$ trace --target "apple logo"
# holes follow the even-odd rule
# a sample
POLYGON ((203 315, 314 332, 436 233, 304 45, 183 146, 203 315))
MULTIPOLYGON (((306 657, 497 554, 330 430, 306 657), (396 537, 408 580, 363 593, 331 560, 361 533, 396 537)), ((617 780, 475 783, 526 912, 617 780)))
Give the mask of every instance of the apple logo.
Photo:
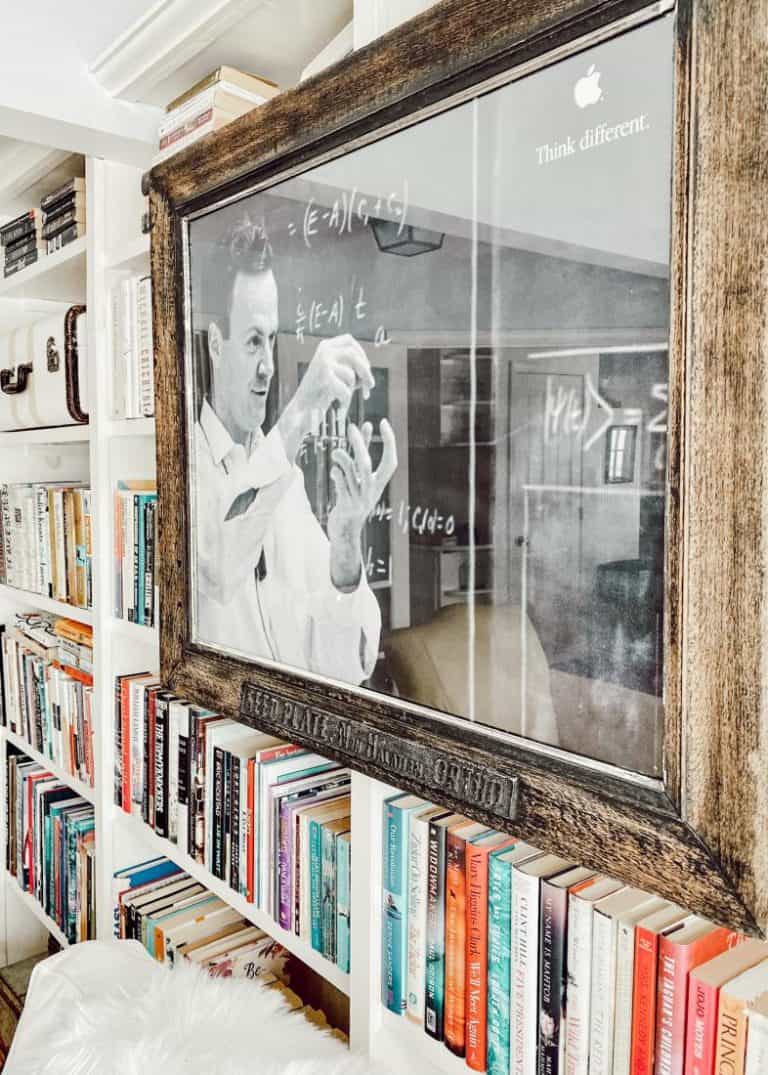
POLYGON ((602 91, 598 84, 601 75, 593 63, 589 68, 586 75, 579 79, 575 84, 573 93, 575 102, 579 108, 584 108, 599 101, 602 97, 602 91))

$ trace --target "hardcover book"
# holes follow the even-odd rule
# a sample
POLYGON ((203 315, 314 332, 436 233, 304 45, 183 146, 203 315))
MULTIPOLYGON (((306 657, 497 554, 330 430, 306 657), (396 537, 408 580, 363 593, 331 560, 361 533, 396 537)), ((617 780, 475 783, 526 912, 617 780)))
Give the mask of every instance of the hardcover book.
POLYGON ((425 809, 429 805, 424 799, 410 795, 399 795, 385 801, 383 811, 382 971, 382 1001, 387 1008, 399 1015, 404 1013, 406 1008, 407 953, 407 926, 409 823, 411 815, 425 809))
POLYGON ((582 867, 576 867, 558 876, 542 880, 540 895, 539 982, 538 1025, 539 1032, 538 1053, 538 1075, 559 1075, 564 1054, 566 987, 567 917, 569 889, 578 887, 592 877, 592 871, 582 867))
POLYGON ((431 819, 429 825, 426 944, 425 995, 425 1029, 428 1035, 438 1040, 443 1041, 444 1021, 445 955, 445 880, 447 829, 451 826, 467 820, 460 814, 449 814, 431 819))
POLYGON ((407 974, 407 1016, 420 1025, 424 1026, 426 962, 427 898, 428 878, 429 824, 432 819, 445 816, 450 812, 434 806, 411 815, 409 830, 408 889, 407 974))
POLYGON ((466 822, 452 827, 448 831, 446 845, 446 877, 445 940, 445 994, 444 1039, 446 1046, 457 1056, 465 1056, 466 1032, 469 1021, 469 1014, 466 1009, 466 961, 468 950, 467 938, 468 926, 472 919, 467 895, 467 843, 488 830, 482 823, 466 822))
POLYGON ((744 1075, 746 1062, 747 1020, 752 1007, 768 989, 768 959, 749 969, 722 986, 719 999, 715 1059, 715 1072, 730 1075, 744 1075))
POLYGON ((665 900, 664 906, 639 921, 635 928, 635 946, 631 1059, 631 1075, 653 1075, 655 1061, 656 1007, 659 937, 679 929, 687 916, 685 910, 665 900))
POLYGON ((689 978, 688 1014, 686 1036, 685 1075, 714 1075, 718 1006, 720 989, 730 981, 752 967, 768 958, 768 943, 755 940, 747 940, 693 969, 689 978))

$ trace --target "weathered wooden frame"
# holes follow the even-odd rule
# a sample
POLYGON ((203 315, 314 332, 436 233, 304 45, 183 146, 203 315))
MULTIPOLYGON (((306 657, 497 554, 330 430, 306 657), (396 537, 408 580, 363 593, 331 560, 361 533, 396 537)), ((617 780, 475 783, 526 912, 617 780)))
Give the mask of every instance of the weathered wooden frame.
POLYGON ((173 691, 267 729, 284 733, 381 779, 412 789, 547 848, 661 894, 715 919, 756 934, 768 931, 768 604, 767 597, 768 331, 768 216, 765 212, 768 149, 762 116, 768 93, 765 9, 757 0, 679 0, 677 24, 669 411, 665 645, 665 744, 663 781, 636 780, 606 766, 587 767, 561 754, 499 742, 473 727, 457 728, 392 703, 301 676, 218 655, 189 643, 189 578, 181 220, 186 214, 331 151, 648 7, 642 0, 443 0, 422 15, 154 169, 145 180, 151 208, 157 406, 162 680, 173 691))

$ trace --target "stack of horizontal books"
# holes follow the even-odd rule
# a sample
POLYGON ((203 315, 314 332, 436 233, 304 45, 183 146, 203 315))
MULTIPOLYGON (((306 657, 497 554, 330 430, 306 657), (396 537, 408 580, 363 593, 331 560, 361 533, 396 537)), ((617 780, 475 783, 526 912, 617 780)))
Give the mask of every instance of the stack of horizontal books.
POLYGON ((159 163, 195 142, 212 131, 216 130, 268 100, 279 92, 279 87, 271 81, 222 65, 173 101, 166 108, 167 113, 158 130, 158 153, 154 163, 159 163))
POLYGON ((44 256, 55 252, 84 235, 86 225, 85 180, 79 176, 69 180, 63 186, 42 199, 40 208, 34 207, 0 228, 0 246, 3 256, 3 273, 6 278, 34 264, 44 256))
POLYGON ((62 187, 44 198, 41 203, 42 221, 42 236, 46 243, 46 253, 51 254, 85 235, 86 210, 85 179, 73 178, 62 187))

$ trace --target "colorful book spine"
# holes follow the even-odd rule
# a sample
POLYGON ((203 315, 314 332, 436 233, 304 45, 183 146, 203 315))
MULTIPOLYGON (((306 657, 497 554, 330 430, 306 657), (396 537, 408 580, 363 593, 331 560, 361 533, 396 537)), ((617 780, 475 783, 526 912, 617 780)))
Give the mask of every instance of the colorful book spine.
POLYGON ((512 872, 511 864, 492 854, 489 861, 488 904, 488 990, 487 1013, 487 1075, 510 1075, 510 1014, 511 992, 511 918, 512 872))
POLYGON ((446 833, 444 828, 431 821, 429 827, 426 948, 425 995, 425 1029, 428 1035, 442 1041, 444 1026, 445 948, 445 879, 446 833))
POLYGON ((427 901, 429 833, 429 817, 416 815, 411 818, 409 830, 408 885, 407 997, 407 1016, 420 1025, 424 1025, 424 1004, 425 998, 427 901))
POLYGON ((444 1038, 446 1046, 457 1056, 464 1056, 466 1045, 466 1007, 465 1002, 467 939, 467 897, 466 842, 458 833, 448 832, 446 841, 445 920, 445 979, 444 1038))
POLYGON ((566 971, 567 889, 552 884, 545 880, 541 885, 540 908, 539 1012, 539 1075, 558 1075, 560 1069, 561 1035, 564 1031, 566 971))
POLYGON ((467 1066, 476 1071, 486 1071, 487 1036, 486 1014, 487 1010, 488 895, 488 850, 468 843, 466 850, 467 903, 466 1007, 467 1031, 466 1054, 467 1066))
POLYGON ((401 1015, 406 1009, 407 909, 407 896, 408 814, 398 807, 396 799, 384 803, 383 832, 383 937, 382 960, 382 997, 384 1005, 391 1011, 401 1015))
POLYGON ((510 1017, 510 1062, 512 1075, 537 1075, 538 948, 539 880, 513 869, 512 888, 512 942, 511 955, 512 975, 510 1017))
POLYGON ((659 936, 651 931, 638 925, 635 936, 635 955, 633 1021, 632 1038, 632 1075, 652 1075, 655 1061, 656 997, 659 936))
POLYGON ((311 927, 311 944, 314 951, 323 952, 322 919, 322 826, 314 819, 310 821, 309 832, 310 860, 310 905, 311 927))
POLYGON ((351 834, 348 832, 339 834, 336 844, 336 880, 337 894, 336 917, 336 962, 341 972, 350 973, 350 951, 351 853, 351 834))

